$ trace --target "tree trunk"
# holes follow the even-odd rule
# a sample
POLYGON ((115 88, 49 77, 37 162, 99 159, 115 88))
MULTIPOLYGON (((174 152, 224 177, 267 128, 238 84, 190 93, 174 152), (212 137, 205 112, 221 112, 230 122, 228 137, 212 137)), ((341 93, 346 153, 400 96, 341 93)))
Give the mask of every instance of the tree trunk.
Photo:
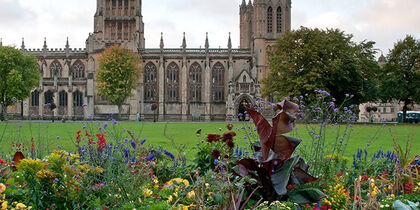
POLYGON ((118 105, 118 114, 117 118, 118 116, 118 121, 122 120, 121 119, 121 114, 122 110, 120 109, 122 109, 122 105, 118 105))
POLYGON ((404 101, 403 112, 403 123, 407 123, 407 118, 406 120, 407 112, 408 109, 406 101, 404 101))
POLYGON ((5 102, 6 104, 5 100, 6 102, 5 97, 3 92, 1 100, 1 108, 0 121, 4 121, 5 119, 5 115, 7 110, 5 108, 5 102))

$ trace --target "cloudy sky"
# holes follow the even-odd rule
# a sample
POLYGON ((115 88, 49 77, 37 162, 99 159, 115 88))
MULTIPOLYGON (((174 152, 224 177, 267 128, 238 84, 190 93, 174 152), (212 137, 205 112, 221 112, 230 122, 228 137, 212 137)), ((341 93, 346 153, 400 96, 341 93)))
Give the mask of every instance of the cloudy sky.
MULTIPOLYGON (((297 29, 301 26, 325 28, 339 28, 347 33, 354 34, 355 41, 370 40, 377 42, 376 47, 386 54, 396 41, 404 38, 406 34, 411 34, 420 39, 420 0, 292 0, 292 29, 297 29)), ((165 47, 176 48, 182 44, 182 33, 186 31, 187 41, 187 47, 197 47, 204 46, 205 33, 209 32, 210 47, 227 47, 228 32, 232 33, 233 46, 239 46, 239 5, 242 0, 143 0, 143 13, 145 28, 146 48, 155 48, 159 47, 160 33, 164 32, 165 47)), ((64 48, 66 37, 69 37, 71 47, 82 48, 89 33, 93 32, 93 17, 96 7, 96 0, 0 0, 0 37, 3 41, 3 45, 14 45, 20 47, 22 37, 25 37, 25 44, 27 48, 42 48, 44 36, 47 38, 48 47, 55 48, 64 48)))

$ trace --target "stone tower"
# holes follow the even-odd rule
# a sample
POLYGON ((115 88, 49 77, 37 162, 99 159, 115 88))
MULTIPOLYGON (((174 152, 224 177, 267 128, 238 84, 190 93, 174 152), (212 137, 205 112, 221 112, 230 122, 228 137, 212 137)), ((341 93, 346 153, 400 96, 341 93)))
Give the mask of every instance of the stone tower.
POLYGON ((267 51, 271 50, 272 46, 279 37, 287 30, 291 30, 291 0, 254 0, 253 3, 249 0, 248 4, 243 0, 240 6, 240 48, 245 49, 251 49, 254 58, 253 62, 256 68, 256 74, 259 80, 266 77, 268 73, 268 64, 267 51))
POLYGON ((135 52, 137 52, 145 47, 144 31, 144 26, 141 8, 142 4, 142 0, 97 0, 97 8, 94 17, 94 30, 93 34, 90 34, 87 43, 87 51, 90 53, 100 51, 109 46, 115 44, 119 44, 127 47, 135 52))

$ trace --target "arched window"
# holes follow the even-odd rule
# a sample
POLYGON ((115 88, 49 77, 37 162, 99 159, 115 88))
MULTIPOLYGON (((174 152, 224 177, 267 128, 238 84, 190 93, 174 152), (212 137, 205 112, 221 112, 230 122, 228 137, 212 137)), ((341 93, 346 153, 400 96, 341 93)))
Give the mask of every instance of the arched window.
POLYGON ((246 75, 244 75, 243 78, 243 83, 246 83, 247 79, 246 75))
POLYGON ((78 90, 76 90, 73 94, 73 102, 74 106, 79 107, 83 106, 83 93, 78 90))
POLYGON ((272 33, 273 31, 273 11, 272 7, 269 7, 267 11, 267 31, 268 33, 272 33))
POLYGON ((200 65, 196 62, 194 62, 191 66, 189 72, 189 83, 190 97, 189 95, 190 101, 201 101, 201 96, 202 76, 202 69, 200 65))
POLYGON ((167 89, 166 87, 167 95, 167 101, 174 102, 178 101, 179 91, 179 69, 178 65, 174 62, 172 62, 168 65, 167 72, 167 89))
POLYGON ((155 65, 151 62, 147 63, 144 69, 144 100, 147 102, 156 102, 157 98, 157 69, 155 65))
POLYGON ((79 60, 78 60, 72 65, 71 70, 73 79, 82 78, 86 77, 85 76, 85 67, 83 63, 79 60))
POLYGON ((212 71, 212 100, 215 102, 222 102, 225 100, 224 97, 224 79, 225 69, 223 65, 219 62, 218 62, 213 66, 212 71))
POLYGON ((45 101, 46 104, 50 104, 54 102, 53 96, 53 92, 50 90, 48 90, 48 91, 44 93, 44 97, 45 101))
POLYGON ((66 91, 63 90, 59 92, 59 106, 67 106, 68 104, 68 95, 66 91))
POLYGON ((281 33, 282 31, 282 9, 283 8, 279 7, 277 9, 277 25, 276 27, 277 33, 281 33))
POLYGON ((60 63, 56 60, 55 60, 51 63, 50 68, 50 77, 53 78, 54 76, 61 77, 62 75, 62 67, 60 63))
POLYGON ((32 107, 39 106, 39 92, 40 91, 36 90, 32 92, 31 95, 31 103, 30 103, 32 107))

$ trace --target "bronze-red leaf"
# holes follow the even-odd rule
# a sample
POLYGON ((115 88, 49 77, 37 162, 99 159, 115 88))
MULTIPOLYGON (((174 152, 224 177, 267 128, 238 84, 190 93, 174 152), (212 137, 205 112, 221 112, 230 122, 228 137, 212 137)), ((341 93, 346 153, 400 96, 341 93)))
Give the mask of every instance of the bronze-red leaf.
POLYGON ((272 128, 271 126, 265 118, 258 112, 254 110, 247 108, 246 109, 247 113, 252 117, 254 123, 257 128, 257 131, 260 138, 262 154, 263 160, 266 160, 268 156, 270 148, 267 147, 267 143, 272 133, 272 128))
POLYGON ((17 151, 14 156, 13 158, 14 166, 17 166, 20 162, 21 160, 25 159, 25 158, 22 152, 18 151, 17 151))

